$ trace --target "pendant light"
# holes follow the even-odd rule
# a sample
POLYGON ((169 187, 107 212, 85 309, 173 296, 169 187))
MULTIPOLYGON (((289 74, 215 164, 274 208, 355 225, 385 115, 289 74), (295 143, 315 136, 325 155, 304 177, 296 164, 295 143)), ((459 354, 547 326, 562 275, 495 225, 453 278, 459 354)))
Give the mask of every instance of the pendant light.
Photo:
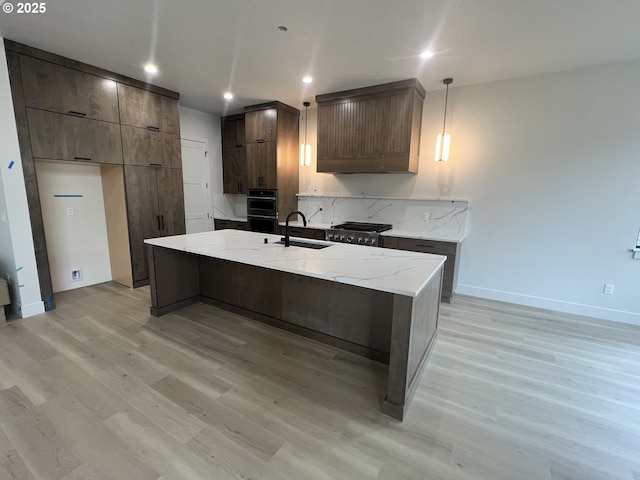
POLYGON ((446 117, 448 98, 448 93, 449 85, 453 82, 453 78, 445 78, 442 83, 446 85, 446 89, 443 126, 442 133, 438 134, 436 144, 435 157, 435 161, 447 161, 449 156, 450 142, 451 139, 449 134, 445 133, 446 121, 446 117))
POLYGON ((305 107, 305 127, 304 144, 301 144, 300 149, 300 166, 311 166, 311 146, 307 142, 308 118, 308 107, 310 106, 310 102, 302 102, 305 107))

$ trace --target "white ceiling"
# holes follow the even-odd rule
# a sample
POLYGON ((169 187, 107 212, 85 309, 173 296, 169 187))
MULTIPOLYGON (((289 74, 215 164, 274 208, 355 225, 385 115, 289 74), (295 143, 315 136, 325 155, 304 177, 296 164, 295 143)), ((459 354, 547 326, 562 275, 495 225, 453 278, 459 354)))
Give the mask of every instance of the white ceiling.
POLYGON ((618 61, 640 58, 640 0, 174 0, 46 0, 47 10, 44 14, 0 13, 0 36, 180 92, 184 106, 217 114, 236 113, 248 105, 276 99, 302 109, 302 101, 314 101, 317 94, 417 77, 428 91, 442 87, 443 77, 454 77, 453 87, 618 61), (153 78, 146 78, 141 66, 150 59, 157 63, 161 72, 153 78), (429 60, 422 60, 418 54, 429 47, 436 55, 429 60), (236 96, 230 103, 222 99, 222 93, 230 89, 236 96), (305 86, 300 79, 310 73, 315 82, 305 86), (286 33, 278 31, 279 24, 289 27, 286 33))

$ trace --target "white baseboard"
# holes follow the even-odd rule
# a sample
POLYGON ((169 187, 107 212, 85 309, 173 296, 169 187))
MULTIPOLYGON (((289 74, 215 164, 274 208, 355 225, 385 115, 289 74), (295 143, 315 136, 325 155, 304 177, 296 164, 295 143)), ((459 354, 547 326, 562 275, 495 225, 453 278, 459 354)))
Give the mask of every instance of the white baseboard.
POLYGON ((45 312, 44 303, 41 301, 36 302, 24 305, 15 305, 14 308, 16 314, 21 317, 25 318, 39 314, 43 313, 45 312))
POLYGON ((640 313, 609 309, 588 305, 568 302, 545 298, 526 295, 516 293, 458 284, 455 291, 457 293, 476 297, 541 308, 567 313, 586 316, 629 324, 640 325, 640 313))

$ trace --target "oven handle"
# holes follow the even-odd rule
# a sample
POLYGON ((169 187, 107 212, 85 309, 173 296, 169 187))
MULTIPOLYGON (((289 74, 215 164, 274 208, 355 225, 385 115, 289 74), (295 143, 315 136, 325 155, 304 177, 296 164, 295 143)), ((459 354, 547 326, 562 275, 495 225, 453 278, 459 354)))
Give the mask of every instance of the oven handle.
POLYGON ((268 196, 270 197, 264 196, 247 196, 247 200, 275 200, 278 198, 274 196, 268 196))
POLYGON ((270 216, 262 215, 248 214, 247 217, 248 219, 252 218, 265 219, 273 220, 277 220, 277 216, 270 216))

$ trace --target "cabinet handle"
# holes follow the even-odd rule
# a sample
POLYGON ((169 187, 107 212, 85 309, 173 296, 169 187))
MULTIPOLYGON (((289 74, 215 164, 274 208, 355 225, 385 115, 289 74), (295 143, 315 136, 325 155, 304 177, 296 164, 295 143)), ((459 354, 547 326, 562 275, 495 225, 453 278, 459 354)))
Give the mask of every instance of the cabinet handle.
POLYGON ((78 161, 82 161, 91 162, 92 160, 91 158, 87 157, 82 157, 76 156, 75 155, 74 160, 78 161))
POLYGON ((161 230, 165 230, 164 217, 163 215, 160 215, 161 225, 161 230))
POLYGON ((157 163, 149 163, 150 166, 158 167, 162 167, 164 165, 157 163))
POLYGON ((159 132, 160 130, 160 128, 155 126, 147 126, 146 128, 151 131, 154 131, 159 132))
POLYGON ((236 148, 241 148, 245 145, 238 144, 236 144, 236 148))
POLYGON ((242 185, 243 184, 239 183, 237 185, 238 192, 241 192, 242 190, 242 185))
POLYGON ((78 116, 85 117, 87 114, 83 112, 69 110, 68 113, 72 115, 78 116))
POLYGON ((160 223, 160 216, 158 215, 156 216, 157 220, 157 224, 158 230, 161 230, 160 223))
POLYGON ((256 139, 256 142, 259 143, 264 143, 267 141, 264 139, 256 139))

